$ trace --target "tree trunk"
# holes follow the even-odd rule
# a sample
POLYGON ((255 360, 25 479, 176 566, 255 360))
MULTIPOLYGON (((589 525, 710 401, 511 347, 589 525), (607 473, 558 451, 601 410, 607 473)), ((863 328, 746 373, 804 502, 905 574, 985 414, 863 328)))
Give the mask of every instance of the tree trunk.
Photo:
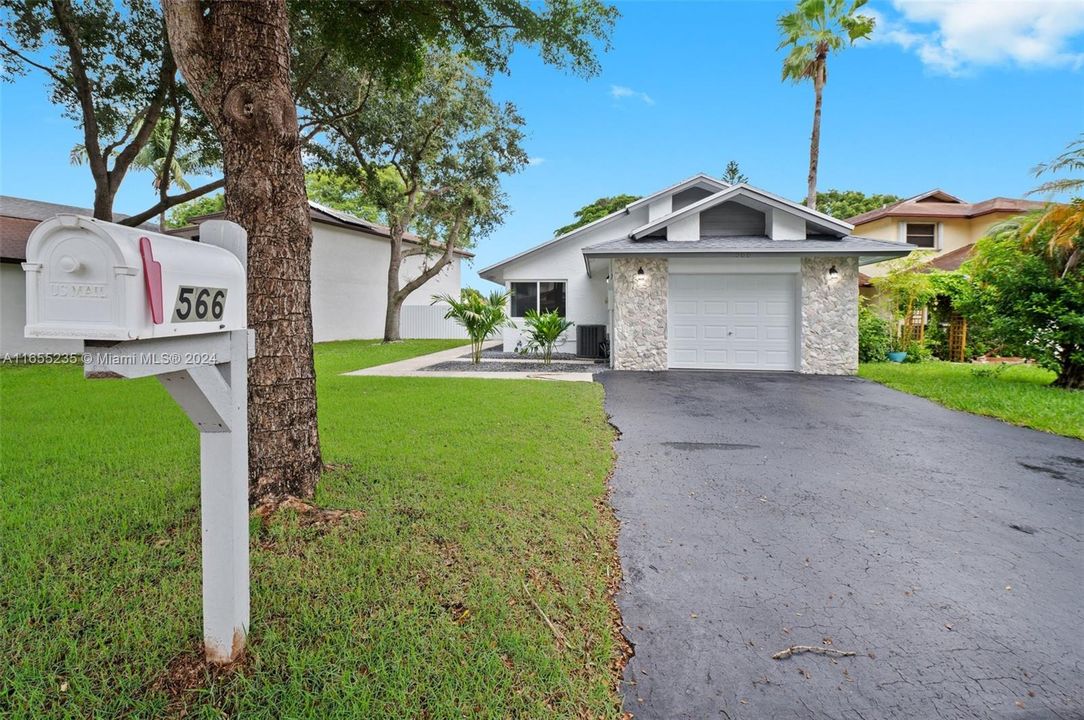
POLYGON ((806 205, 812 209, 816 209, 817 199, 817 178, 819 155, 820 134, 823 90, 823 83, 818 76, 814 79, 815 97, 815 103, 812 132, 811 136, 806 205))
MULTIPOLYGON (((447 239, 445 247, 441 255, 433 265, 422 271, 419 275, 400 287, 401 268, 403 259, 402 244, 402 230, 391 230, 391 250, 387 283, 387 302, 383 343, 396 342, 401 341, 401 308, 408 296, 438 274, 454 257, 455 241, 463 222, 457 221, 453 230, 447 239)), ((418 255, 416 251, 410 255, 418 255)))
POLYGON ((94 201, 93 214, 95 219, 111 222, 113 221, 113 207, 115 195, 107 178, 103 181, 99 181, 96 177, 94 196, 94 201))
POLYGON ((390 256, 387 278, 387 296, 383 342, 388 343, 401 341, 401 306, 403 301, 399 293, 399 284, 402 261, 402 249, 401 230, 391 229, 390 256))
POLYGON ((404 299, 399 297, 397 293, 389 289, 387 302, 383 343, 399 342, 401 339, 401 309, 404 299))
POLYGON ((1074 347, 1062 347, 1064 355, 1058 375, 1052 384, 1055 387, 1076 390, 1084 390, 1084 364, 1072 361, 1074 347))
POLYGON ((212 123, 222 144, 227 218, 239 223, 248 231, 248 324, 256 331, 256 356, 249 364, 250 503, 276 502, 286 496, 311 497, 322 467, 318 437, 310 296, 311 231, 295 106, 290 87, 290 40, 285 0, 212 3, 206 13, 196 0, 163 0, 173 54, 200 105, 212 123))

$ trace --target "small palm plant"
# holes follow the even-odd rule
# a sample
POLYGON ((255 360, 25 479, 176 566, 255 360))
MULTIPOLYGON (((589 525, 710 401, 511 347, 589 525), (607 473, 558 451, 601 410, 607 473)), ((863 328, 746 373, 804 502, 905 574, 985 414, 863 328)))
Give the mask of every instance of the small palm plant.
POLYGON ((471 361, 475 364, 481 363, 482 344, 500 328, 512 325, 505 310, 510 293, 495 291, 486 296, 474 288, 464 288, 458 299, 449 294, 433 296, 432 304, 442 302, 450 306, 444 317, 448 319, 453 319, 465 329, 471 341, 471 361))
POLYGON ((524 319, 527 331, 527 343, 524 349, 524 353, 541 353, 544 364, 550 365, 554 348, 560 340, 562 336, 574 323, 564 318, 556 311, 541 313, 534 310, 528 310, 525 314, 524 319))

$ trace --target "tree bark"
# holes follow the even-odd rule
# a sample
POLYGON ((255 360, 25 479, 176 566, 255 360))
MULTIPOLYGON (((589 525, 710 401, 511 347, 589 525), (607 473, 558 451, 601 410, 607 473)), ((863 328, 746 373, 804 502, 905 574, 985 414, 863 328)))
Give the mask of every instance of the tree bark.
POLYGON ((1076 390, 1084 390, 1084 364, 1073 362, 1071 357, 1075 348, 1071 347, 1063 347, 1062 351, 1064 355, 1058 375, 1052 384, 1055 387, 1076 390))
POLYGON ((438 274, 454 258, 455 240, 461 230, 462 222, 457 222, 449 235, 442 253, 435 263, 400 288, 399 282, 403 257, 401 233, 398 239, 393 232, 391 243, 391 255, 388 274, 386 315, 383 343, 397 342, 401 340, 401 308, 408 296, 438 274))
POLYGON ((399 342, 401 339, 401 309, 402 301, 399 297, 399 283, 402 260, 402 230, 395 228, 390 228, 390 257, 387 275, 385 324, 382 343, 399 342))
POLYGON ((249 364, 250 503, 276 502, 287 496, 311 498, 322 467, 318 437, 310 296, 311 229, 301 156, 297 117, 290 85, 290 40, 285 0, 259 0, 213 3, 205 7, 196 0, 163 0, 168 30, 175 58, 196 99, 214 127, 222 145, 226 195, 226 217, 242 225, 248 232, 248 325, 256 330, 256 356, 249 364))
POLYGON ((824 84, 818 73, 814 78, 815 100, 813 123, 810 146, 809 172, 808 173, 806 206, 815 210, 817 202, 817 177, 819 158, 819 150, 822 106, 823 88, 824 84))

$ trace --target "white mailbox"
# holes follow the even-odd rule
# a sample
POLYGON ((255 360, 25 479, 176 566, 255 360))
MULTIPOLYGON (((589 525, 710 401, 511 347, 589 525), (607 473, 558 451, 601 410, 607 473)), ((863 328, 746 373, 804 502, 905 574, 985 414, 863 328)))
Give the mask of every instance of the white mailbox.
MULTIPOLYGON (((77 338, 89 340, 125 340, 159 338, 236 330, 246 327, 246 291, 244 266, 234 253, 220 247, 74 215, 61 215, 39 224, 28 239, 25 262, 27 302, 26 338, 77 338)), ((243 232, 238 226, 224 222, 217 228, 220 233, 243 232)))
POLYGON ((25 264, 27 300, 26 337, 82 339, 84 372, 87 377, 156 377, 200 431, 204 646, 207 659, 216 664, 234 663, 244 652, 249 625, 249 566, 247 364, 255 353, 255 333, 247 328, 246 263, 247 238, 244 229, 229 221, 206 221, 201 227, 201 243, 73 215, 60 215, 38 225, 28 239, 25 264))

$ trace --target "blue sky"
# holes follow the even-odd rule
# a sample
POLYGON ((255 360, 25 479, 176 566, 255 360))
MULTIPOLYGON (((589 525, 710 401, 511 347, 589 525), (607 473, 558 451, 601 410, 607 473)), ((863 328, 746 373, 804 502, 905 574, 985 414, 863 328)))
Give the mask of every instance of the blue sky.
MULTIPOLYGON (((484 286, 474 271, 546 239, 582 205, 602 195, 648 193, 699 171, 720 174, 729 159, 737 159, 752 183, 793 199, 804 196, 813 89, 780 83, 775 18, 790 5, 776 2, 619 3, 622 14, 599 76, 586 81, 542 64, 530 49, 518 51, 508 76, 495 80, 496 95, 515 102, 526 119, 531 166, 505 182, 513 212, 497 233, 479 243, 474 268, 465 268, 463 284, 484 286)), ((870 7, 880 22, 874 40, 831 59, 825 99, 819 187, 912 195, 936 186, 969 200, 1020 195, 1036 184, 1029 168, 1056 155, 1084 129, 1084 0, 917 2, 910 0, 873 0, 870 7)), ((51 105, 40 74, 0 87, 0 193, 63 203, 91 205, 92 185, 87 168, 70 167, 67 157, 80 132, 51 105)), ((117 211, 138 211, 154 202, 149 175, 131 175, 118 195, 117 211)))

